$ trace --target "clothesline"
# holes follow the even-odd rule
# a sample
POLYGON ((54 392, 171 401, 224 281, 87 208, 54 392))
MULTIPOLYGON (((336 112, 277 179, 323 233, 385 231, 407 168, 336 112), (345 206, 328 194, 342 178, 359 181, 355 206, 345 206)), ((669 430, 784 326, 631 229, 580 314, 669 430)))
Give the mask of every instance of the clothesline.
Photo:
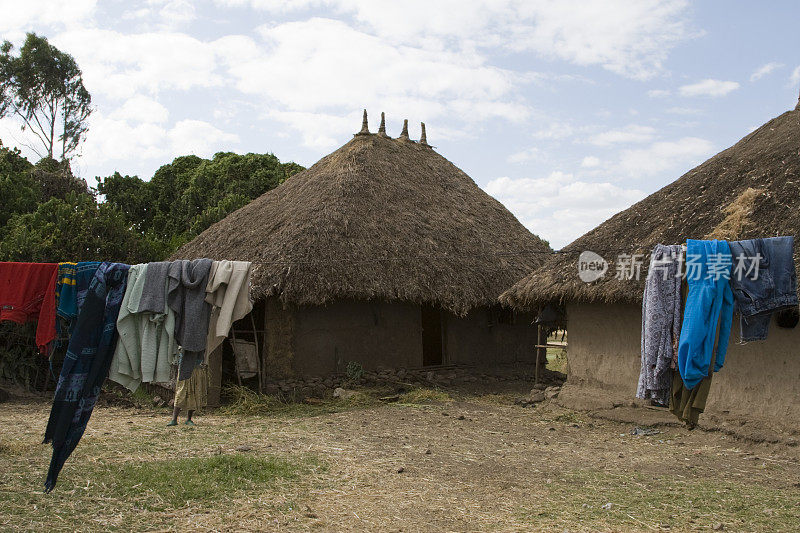
POLYGON ((694 427, 705 407, 713 374, 723 368, 735 310, 739 313, 740 337, 742 341, 766 340, 773 313, 789 310, 798 313, 797 286, 792 235, 738 241, 708 240, 688 240, 685 248, 678 245, 656 245, 651 254, 651 263, 663 266, 662 276, 648 276, 645 284, 642 309, 641 366, 636 396, 666 406, 690 427, 694 427), (686 305, 682 307, 682 282, 679 273, 684 255, 699 257, 700 275, 687 278, 686 305), (745 271, 744 275, 730 276, 735 256, 754 268, 745 271), (713 276, 709 273, 720 268, 719 257, 726 258, 727 276, 713 276))
POLYGON ((83 435, 104 381, 108 377, 133 391, 143 382, 169 382, 171 365, 178 364, 180 379, 189 378, 194 370, 205 361, 205 353, 218 347, 227 336, 233 323, 252 311, 250 284, 252 265, 248 262, 198 259, 131 265, 109 262, 17 263, 0 262, 0 321, 37 322, 36 344, 45 356, 59 333, 69 333, 66 355, 60 373, 44 441, 53 445, 53 453, 45 485, 48 492, 54 488, 61 469, 83 435))

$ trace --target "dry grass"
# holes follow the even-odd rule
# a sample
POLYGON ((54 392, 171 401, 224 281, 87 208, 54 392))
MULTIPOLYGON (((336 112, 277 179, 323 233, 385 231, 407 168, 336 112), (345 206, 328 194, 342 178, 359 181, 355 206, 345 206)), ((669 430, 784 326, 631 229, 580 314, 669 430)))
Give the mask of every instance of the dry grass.
POLYGON ((764 193, 764 189, 758 189, 750 187, 745 190, 728 205, 724 210, 726 215, 725 219, 708 234, 703 238, 708 239, 737 240, 742 234, 746 227, 751 223, 750 218, 753 212, 754 204, 757 197, 764 193))
POLYGON ((440 404, 454 401, 453 400, 448 392, 438 389, 420 388, 416 388, 400 395, 399 403, 404 404, 424 405, 425 404, 440 404))
POLYGON ((40 493, 51 450, 39 444, 50 406, 5 404, 0 416, 0 530, 44 531, 90 530, 403 531, 592 531, 708 530, 720 522, 728 531, 794 531, 800 518, 799 449, 735 441, 725 435, 665 427, 655 436, 632 436, 630 425, 598 420, 547 405, 526 409, 465 397, 450 402, 408 405, 388 404, 344 411, 272 415, 199 414, 196 427, 165 428, 168 411, 98 407, 82 442, 67 463, 54 494, 40 493))

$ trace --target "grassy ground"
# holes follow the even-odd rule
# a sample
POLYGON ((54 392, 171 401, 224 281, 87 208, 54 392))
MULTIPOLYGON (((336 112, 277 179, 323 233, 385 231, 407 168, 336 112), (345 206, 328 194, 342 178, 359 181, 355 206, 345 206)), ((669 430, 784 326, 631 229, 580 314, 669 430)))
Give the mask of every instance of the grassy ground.
POLYGON ((800 454, 797 448, 737 441, 726 435, 666 427, 653 436, 633 436, 629 425, 599 420, 547 404, 534 409, 512 406, 504 394, 479 395, 415 388, 388 404, 378 400, 379 391, 346 400, 289 406, 258 398, 241 398, 225 410, 196 417, 197 426, 167 428, 168 410, 98 407, 80 444, 65 466, 55 491, 47 496, 41 490, 49 459, 49 447, 40 444, 49 411, 48 404, 4 404, 0 414, 0 530, 42 531, 85 530, 429 531, 709 531, 715 526, 731 531, 796 531, 800 518, 800 454))

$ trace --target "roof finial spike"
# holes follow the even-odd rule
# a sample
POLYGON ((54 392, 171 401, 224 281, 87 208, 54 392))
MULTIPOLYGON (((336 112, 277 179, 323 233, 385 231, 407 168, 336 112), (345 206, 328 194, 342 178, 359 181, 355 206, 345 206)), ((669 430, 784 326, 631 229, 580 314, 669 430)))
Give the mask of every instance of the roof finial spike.
POLYGON ((381 111, 381 119, 379 128, 378 133, 381 136, 386 136, 385 121, 385 113, 381 111))
POLYGON ((404 118, 404 122, 402 131, 399 138, 404 139, 409 139, 408 128, 408 120, 404 118))
POLYGON ((365 108, 363 112, 362 127, 358 134, 369 134, 368 124, 367 111, 365 108))
POLYGON ((421 121, 421 131, 420 144, 423 145, 428 146, 426 134, 426 130, 425 123, 421 121))

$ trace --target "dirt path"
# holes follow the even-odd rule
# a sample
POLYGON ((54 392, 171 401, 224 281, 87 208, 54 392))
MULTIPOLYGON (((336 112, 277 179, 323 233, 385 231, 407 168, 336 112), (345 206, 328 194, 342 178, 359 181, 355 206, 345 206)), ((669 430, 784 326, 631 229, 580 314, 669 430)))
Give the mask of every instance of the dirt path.
POLYGON ((98 407, 80 447, 67 464, 56 492, 46 496, 39 491, 49 459, 49 449, 39 444, 49 410, 47 405, 3 404, 0 421, 0 528, 34 529, 115 528, 154 529, 337 531, 571 531, 725 530, 793 531, 800 522, 800 454, 795 446, 743 443, 723 434, 663 427, 652 436, 632 436, 633 425, 595 419, 547 404, 534 409, 496 403, 484 397, 468 397, 456 402, 425 406, 392 404, 372 408, 306 417, 238 417, 213 415, 199 417, 197 428, 165 429, 166 412, 98 407), (130 490, 146 492, 148 487, 126 487, 113 473, 123 465, 172 460, 181 457, 209 457, 230 455, 312 460, 301 476, 269 486, 228 492, 222 489, 209 499, 170 505, 132 502, 130 490))

